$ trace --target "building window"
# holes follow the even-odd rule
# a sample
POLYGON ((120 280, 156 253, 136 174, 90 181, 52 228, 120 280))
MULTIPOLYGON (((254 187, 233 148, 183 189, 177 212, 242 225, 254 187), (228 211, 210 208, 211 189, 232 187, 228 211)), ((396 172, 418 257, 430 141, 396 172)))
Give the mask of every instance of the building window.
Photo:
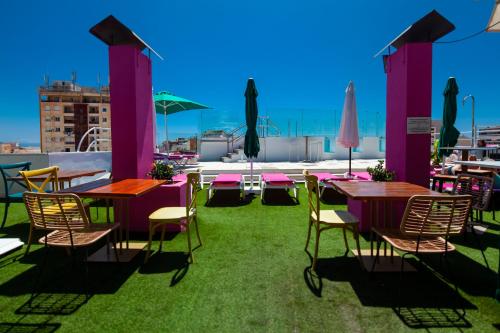
POLYGON ((45 111, 50 111, 51 110, 50 105, 45 105, 45 111))
POLYGON ((54 105, 54 110, 56 111, 60 111, 60 106, 56 105, 55 107, 54 105))
POLYGON ((55 132, 60 132, 61 130, 61 128, 57 128, 59 127, 55 128, 55 132))
POLYGON ((51 118, 49 117, 45 117, 45 121, 48 122, 52 121, 51 120, 51 118))
POLYGON ((58 122, 60 121, 60 117, 54 117, 54 119, 57 123, 58 122))
POLYGON ((107 108, 102 108, 102 112, 104 113, 107 112, 107 108))
POLYGON ((64 106, 64 113, 73 113, 72 107, 70 106, 64 106))
POLYGON ((48 99, 47 95, 42 95, 41 97, 41 101, 47 101, 48 99))
POLYGON ((105 116, 103 119, 102 117, 102 122, 105 123, 107 122, 107 118, 105 116))
POLYGON ((71 151, 70 148, 65 148, 65 152, 70 152, 71 151))

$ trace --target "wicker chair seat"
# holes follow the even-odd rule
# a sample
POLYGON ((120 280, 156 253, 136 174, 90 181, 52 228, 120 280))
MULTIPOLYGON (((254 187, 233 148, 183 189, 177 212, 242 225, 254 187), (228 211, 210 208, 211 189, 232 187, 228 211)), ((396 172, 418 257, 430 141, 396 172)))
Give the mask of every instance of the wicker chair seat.
MULTIPOLYGON (((356 224, 358 223, 358 218, 346 211, 324 210, 320 210, 320 223, 335 225, 356 224)), ((314 221, 318 221, 317 220, 316 212, 312 211, 311 213, 311 217, 314 221)))
POLYGON ((111 225, 91 225, 85 228, 70 231, 64 230, 56 230, 40 238, 38 242, 44 245, 46 240, 48 246, 63 247, 81 247, 88 246, 98 241, 102 238, 106 236, 112 231, 117 228, 120 224, 115 224, 111 225))
POLYGON ((435 236, 429 237, 422 236, 418 244, 418 242, 418 238, 414 235, 406 235, 401 233, 400 229, 378 228, 372 228, 372 231, 381 236, 384 240, 395 248, 405 252, 416 253, 418 245, 418 253, 437 253, 450 252, 455 250, 455 246, 449 242, 446 242, 444 238, 435 236))
MULTIPOLYGON (((149 215, 149 221, 153 223, 160 222, 180 223, 184 219, 186 218, 186 207, 164 207, 158 209, 149 215)), ((196 211, 193 207, 189 214, 190 217, 195 215, 196 211)))

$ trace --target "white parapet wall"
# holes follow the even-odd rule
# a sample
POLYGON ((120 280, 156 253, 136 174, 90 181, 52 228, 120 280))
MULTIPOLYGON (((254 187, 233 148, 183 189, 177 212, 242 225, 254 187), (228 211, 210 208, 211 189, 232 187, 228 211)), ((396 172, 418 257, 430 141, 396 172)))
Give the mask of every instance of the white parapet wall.
MULTIPOLYGON (((111 152, 64 152, 60 153, 52 153, 22 154, 0 154, 0 164, 10 164, 20 162, 32 162, 31 169, 36 169, 45 168, 51 166, 57 166, 62 170, 77 170, 100 169, 106 170, 107 172, 111 172, 111 152)), ((103 175, 103 173, 92 177, 83 177, 72 182, 73 185, 93 180, 103 175)), ((25 189, 17 185, 14 185, 11 190, 13 192, 24 191, 25 189)), ((0 179, 0 196, 4 195, 4 191, 3 180, 0 179)))
MULTIPOLYGON (((348 159, 349 154, 349 150, 335 143, 333 152, 324 152, 325 137, 321 136, 311 136, 307 137, 272 137, 260 138, 260 152, 258 158, 254 161, 265 162, 280 162, 289 161, 294 162, 307 160, 314 161, 319 161, 329 159, 348 159)), ((220 161, 221 157, 233 152, 234 149, 239 148, 242 142, 232 147, 223 139, 217 140, 201 141, 200 148, 200 161, 220 161)), ((360 146, 353 152, 352 157, 359 159, 376 159, 385 157, 385 153, 379 150, 380 142, 378 137, 364 137, 360 139, 360 146)))

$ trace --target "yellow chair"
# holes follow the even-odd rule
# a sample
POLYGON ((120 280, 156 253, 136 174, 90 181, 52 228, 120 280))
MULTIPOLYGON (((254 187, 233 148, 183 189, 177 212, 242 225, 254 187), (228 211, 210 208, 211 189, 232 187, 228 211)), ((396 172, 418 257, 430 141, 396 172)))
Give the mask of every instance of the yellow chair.
MULTIPOLYGON (((27 187, 28 191, 33 192, 42 193, 51 192, 55 192, 59 190, 59 185, 57 173, 59 168, 56 166, 32 170, 19 171, 19 173, 23 178, 27 187), (51 185, 51 189, 49 190, 49 185, 51 185)), ((36 227, 32 222, 30 225, 29 235, 25 254, 26 256, 29 252, 32 241, 33 231, 36 227)))
POLYGON ((159 251, 161 251, 165 232, 165 226, 168 224, 184 225, 186 229, 188 245, 189 256, 192 264, 194 262, 190 231, 191 223, 194 223, 199 244, 200 247, 202 243, 199 233, 197 219, 196 202, 199 184, 200 184, 200 173, 189 173, 187 176, 186 203, 186 207, 164 207, 157 210, 149 216, 149 235, 148 248, 144 263, 146 263, 150 256, 152 240, 154 234, 157 228, 163 227, 160 242, 159 251))
POLYGON ((316 233, 315 247, 313 256, 312 269, 316 270, 317 261, 319 246, 320 235, 322 231, 334 228, 342 228, 346 249, 345 256, 349 252, 349 247, 346 234, 346 230, 350 230, 353 234, 355 239, 358 252, 360 254, 360 249, 358 227, 358 219, 347 211, 324 210, 320 209, 320 204, 318 179, 315 175, 310 175, 306 172, 303 172, 306 182, 306 186, 308 193, 309 217, 309 222, 307 239, 305 249, 307 252, 311 234, 311 230, 314 225, 316 233))
POLYGON ((60 169, 56 166, 41 169, 20 171, 19 173, 23 178, 29 191, 33 192, 44 193, 49 192, 48 187, 49 183, 52 187, 50 191, 55 192, 59 190, 59 183, 57 174, 60 169), (40 183, 40 185, 37 184, 40 183))

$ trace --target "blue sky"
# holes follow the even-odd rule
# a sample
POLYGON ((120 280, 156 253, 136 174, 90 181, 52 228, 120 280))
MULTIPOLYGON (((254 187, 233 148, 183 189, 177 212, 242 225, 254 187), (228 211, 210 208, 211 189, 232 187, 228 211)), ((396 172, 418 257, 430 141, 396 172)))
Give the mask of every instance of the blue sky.
MULTIPOLYGON (((407 26, 431 10, 436 9, 456 25, 456 30, 442 40, 456 39, 484 28, 488 21, 494 0, 388 1, 220 1, 121 1, 0 1, 0 29, 3 33, 0 61, 0 140, 18 140, 35 142, 39 141, 37 87, 42 83, 44 74, 48 74, 51 80, 69 79, 72 71, 77 71, 79 84, 95 85, 98 73, 104 81, 108 71, 106 46, 90 34, 87 29, 111 13, 131 28, 164 56, 165 60, 153 59, 153 86, 156 91, 167 90, 215 108, 202 114, 203 123, 215 119, 243 120, 244 101, 243 96, 247 77, 254 76, 259 92, 259 107, 262 114, 285 117, 301 109, 308 115, 313 115, 311 122, 319 122, 327 116, 309 110, 341 110, 346 85, 351 80, 355 81, 360 121, 375 119, 375 113, 385 114, 385 77, 380 58, 373 59, 374 54, 407 26)), ((488 33, 461 43, 435 45, 433 72, 433 116, 440 119, 442 110, 442 91, 449 76, 456 76, 460 89, 459 99, 469 92, 476 96, 476 122, 482 125, 500 122, 499 112, 500 96, 496 79, 500 76, 498 57, 500 53, 500 34, 488 33)), ((169 117, 169 131, 174 134, 197 132, 200 115, 196 110, 169 117)), ((459 106, 458 128, 470 128, 470 105, 459 106)), ((158 131, 163 132, 162 122, 159 118, 158 131)))

